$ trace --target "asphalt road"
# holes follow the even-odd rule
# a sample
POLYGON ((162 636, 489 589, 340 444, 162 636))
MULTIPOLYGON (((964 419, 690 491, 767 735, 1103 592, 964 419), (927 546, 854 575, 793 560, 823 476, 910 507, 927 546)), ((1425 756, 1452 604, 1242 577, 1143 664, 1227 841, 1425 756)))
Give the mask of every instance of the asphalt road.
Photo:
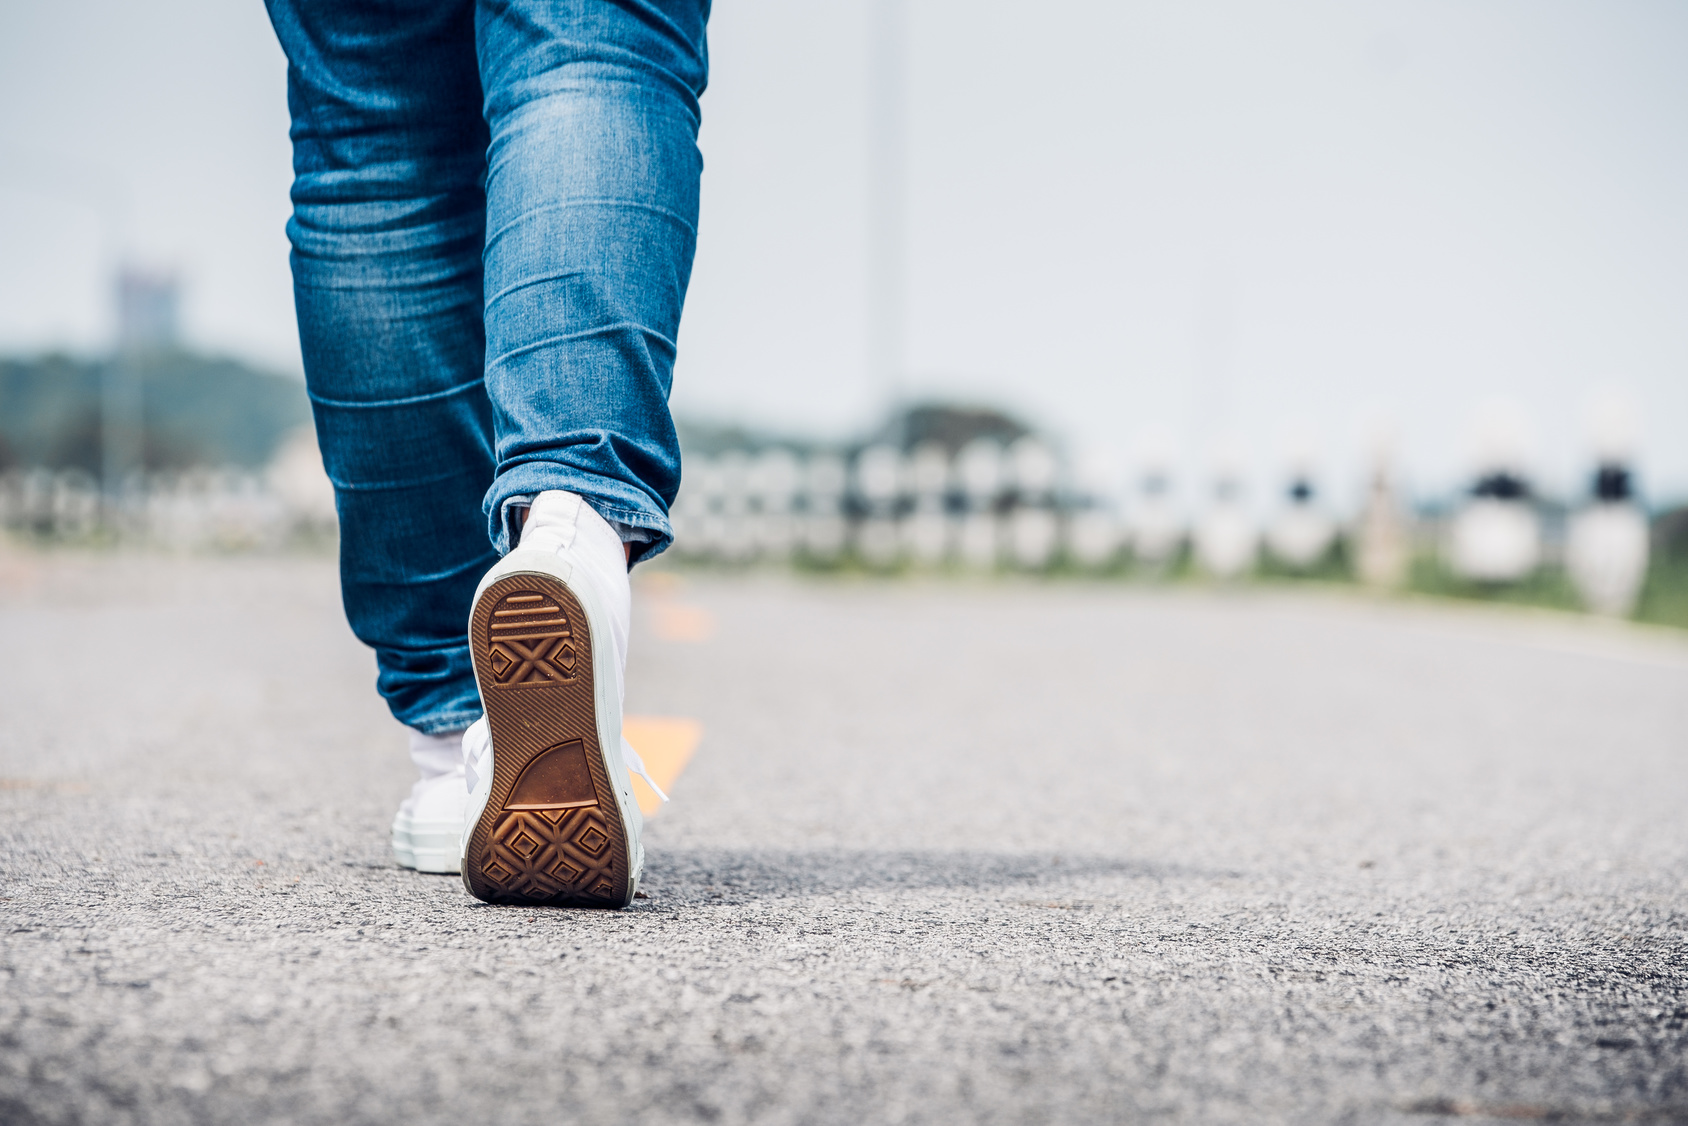
POLYGON ((455 878, 416 875, 391 864, 386 825, 409 780, 401 733, 373 694, 373 663, 343 626, 330 563, 11 555, 0 570, 0 1123, 1070 1123, 1154 1121, 1231 1123, 1688 1122, 1688 640, 1567 618, 1277 591, 1211 592, 1028 582, 954 584, 646 576, 638 597, 629 709, 702 721, 703 742, 648 836, 647 898, 623 913, 491 907, 469 900, 455 878))

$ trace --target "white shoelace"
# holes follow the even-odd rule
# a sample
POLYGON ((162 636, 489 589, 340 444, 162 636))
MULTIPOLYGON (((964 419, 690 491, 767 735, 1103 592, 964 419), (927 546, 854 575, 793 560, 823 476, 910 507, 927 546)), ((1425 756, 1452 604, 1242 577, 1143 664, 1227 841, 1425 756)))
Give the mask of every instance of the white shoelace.
MULTIPOLYGON (((471 793, 475 789, 487 755, 491 748, 490 731, 484 715, 466 730, 463 737, 463 753, 466 787, 471 793)), ((670 799, 651 777, 638 753, 624 736, 621 740, 621 752, 630 772, 640 776, 663 803, 667 803, 670 799)))
POLYGON ((647 771, 640 756, 624 736, 621 740, 621 747, 624 760, 627 764, 630 771, 642 778, 655 794, 665 803, 670 800, 662 789, 656 784, 647 771))

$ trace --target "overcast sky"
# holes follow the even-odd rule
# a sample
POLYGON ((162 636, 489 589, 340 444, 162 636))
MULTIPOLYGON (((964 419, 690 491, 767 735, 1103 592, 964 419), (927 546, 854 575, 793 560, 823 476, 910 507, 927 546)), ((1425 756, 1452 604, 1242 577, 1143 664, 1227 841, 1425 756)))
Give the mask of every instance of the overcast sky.
MULTIPOLYGON (((1654 496, 1688 496, 1688 10, 1672 2, 1154 3, 909 0, 906 333, 902 378, 893 386, 867 370, 868 34, 866 4, 723 0, 711 24, 712 86, 704 101, 705 196, 699 255, 681 340, 675 407, 690 414, 835 435, 870 424, 894 396, 940 395, 1005 404, 1050 427, 1082 460, 1123 465, 1151 429, 1171 435, 1197 463, 1213 443, 1234 442, 1266 482, 1300 434, 1339 486, 1354 477, 1371 435, 1386 427, 1421 492, 1450 488, 1464 470, 1472 420, 1487 400, 1509 399, 1527 424, 1541 478, 1567 489, 1585 462, 1586 403, 1604 387, 1627 394, 1642 418, 1644 478, 1654 496)), ((64 0, 0 6, 0 350, 98 349, 110 334, 107 273, 118 257, 177 268, 187 280, 186 330, 195 344, 298 370, 283 227, 289 174, 283 63, 258 0, 64 0)))

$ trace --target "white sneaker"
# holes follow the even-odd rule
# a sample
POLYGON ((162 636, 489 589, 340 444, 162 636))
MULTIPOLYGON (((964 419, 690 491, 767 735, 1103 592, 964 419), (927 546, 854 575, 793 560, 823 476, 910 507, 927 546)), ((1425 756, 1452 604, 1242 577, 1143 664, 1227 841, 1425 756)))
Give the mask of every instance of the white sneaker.
POLYGON ((463 743, 469 793, 460 853, 462 877, 471 894, 488 901, 624 907, 633 900, 643 868, 642 818, 631 788, 628 763, 638 763, 621 736, 623 685, 631 602, 625 554, 618 534, 576 494, 549 490, 536 497, 518 546, 490 570, 478 586, 468 629, 485 716, 466 732, 463 743))
POLYGON ((410 737, 410 755, 421 776, 396 814, 392 827, 392 847, 398 865, 424 872, 455 874, 459 872, 459 849, 468 797, 464 781, 463 732, 454 732, 431 736, 412 730, 410 737))

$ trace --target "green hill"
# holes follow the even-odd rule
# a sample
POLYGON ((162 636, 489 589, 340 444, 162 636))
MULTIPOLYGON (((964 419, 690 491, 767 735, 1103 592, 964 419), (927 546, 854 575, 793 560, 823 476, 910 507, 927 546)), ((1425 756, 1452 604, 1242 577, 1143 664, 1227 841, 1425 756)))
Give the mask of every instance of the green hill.
MULTIPOLYGON (((145 463, 150 470, 210 465, 256 467, 268 461, 284 435, 311 420, 302 380, 255 369, 234 359, 163 350, 134 360, 141 388, 145 463)), ((98 474, 101 460, 100 422, 103 377, 111 361, 51 355, 33 358, 0 358, 0 469, 13 467, 80 468, 98 474)))

